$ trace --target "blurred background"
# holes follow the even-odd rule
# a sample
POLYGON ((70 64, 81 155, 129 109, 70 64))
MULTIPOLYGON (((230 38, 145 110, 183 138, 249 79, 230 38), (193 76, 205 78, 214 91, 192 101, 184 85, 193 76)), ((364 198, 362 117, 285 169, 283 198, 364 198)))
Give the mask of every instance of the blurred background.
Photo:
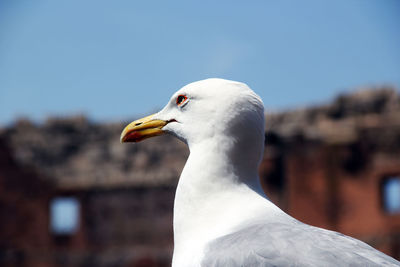
POLYGON ((119 135, 126 123, 157 110, 167 103, 171 94, 187 83, 211 77, 218 77, 245 82, 262 97, 266 111, 266 148, 260 171, 261 181, 271 200, 294 217, 310 224, 341 232, 360 239, 400 260, 400 2, 395 0, 307 1, 254 1, 250 2, 224 1, 175 1, 171 2, 101 1, 0 0, 0 266, 169 266, 173 249, 172 212, 175 187, 189 151, 184 144, 170 137, 160 137, 135 145, 119 144, 119 135))

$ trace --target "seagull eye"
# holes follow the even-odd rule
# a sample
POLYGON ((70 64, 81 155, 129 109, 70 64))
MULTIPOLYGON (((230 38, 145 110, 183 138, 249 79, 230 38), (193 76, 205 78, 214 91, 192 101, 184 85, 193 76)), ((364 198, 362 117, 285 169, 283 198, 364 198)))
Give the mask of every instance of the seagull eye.
POLYGON ((176 100, 176 103, 179 107, 180 106, 184 103, 185 103, 188 98, 186 97, 188 96, 183 95, 179 95, 176 100))

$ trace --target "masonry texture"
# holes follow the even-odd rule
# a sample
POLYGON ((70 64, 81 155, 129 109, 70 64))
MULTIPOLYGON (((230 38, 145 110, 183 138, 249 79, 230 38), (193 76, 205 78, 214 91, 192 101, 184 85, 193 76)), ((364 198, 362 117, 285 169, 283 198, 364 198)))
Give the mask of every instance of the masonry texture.
MULTIPOLYGON (((119 144, 119 134, 126 123, 104 124, 93 123, 82 117, 52 118, 41 124, 35 124, 25 119, 0 130, 0 266, 169 266, 173 248, 172 213, 175 188, 189 151, 183 143, 169 136, 157 137, 138 144, 119 144), (77 228, 72 232, 58 233, 52 229, 50 208, 54 200, 61 197, 73 198, 79 203, 77 228)), ((400 260, 400 211, 389 211, 385 205, 385 186, 390 179, 400 179, 400 97, 396 90, 391 88, 377 88, 340 96, 329 104, 266 115, 266 149, 260 170, 261 182, 270 199, 288 213, 303 222, 333 230, 361 239, 380 250, 400 260)))

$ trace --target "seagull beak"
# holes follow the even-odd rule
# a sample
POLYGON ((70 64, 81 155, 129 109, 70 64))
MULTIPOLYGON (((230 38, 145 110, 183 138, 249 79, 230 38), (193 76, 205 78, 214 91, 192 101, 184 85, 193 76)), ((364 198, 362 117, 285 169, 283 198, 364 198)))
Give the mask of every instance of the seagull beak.
POLYGON ((120 139, 121 143, 130 142, 139 142, 145 139, 155 136, 161 135, 165 133, 162 129, 169 121, 159 120, 157 119, 153 120, 154 114, 151 115, 134 121, 127 125, 122 132, 120 139))

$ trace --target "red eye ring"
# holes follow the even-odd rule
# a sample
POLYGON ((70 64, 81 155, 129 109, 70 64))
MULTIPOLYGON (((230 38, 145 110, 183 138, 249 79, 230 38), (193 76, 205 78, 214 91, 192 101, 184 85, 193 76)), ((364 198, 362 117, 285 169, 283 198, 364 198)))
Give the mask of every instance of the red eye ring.
POLYGON ((186 102, 187 98, 187 96, 183 95, 179 95, 176 99, 176 104, 179 106, 186 102))

